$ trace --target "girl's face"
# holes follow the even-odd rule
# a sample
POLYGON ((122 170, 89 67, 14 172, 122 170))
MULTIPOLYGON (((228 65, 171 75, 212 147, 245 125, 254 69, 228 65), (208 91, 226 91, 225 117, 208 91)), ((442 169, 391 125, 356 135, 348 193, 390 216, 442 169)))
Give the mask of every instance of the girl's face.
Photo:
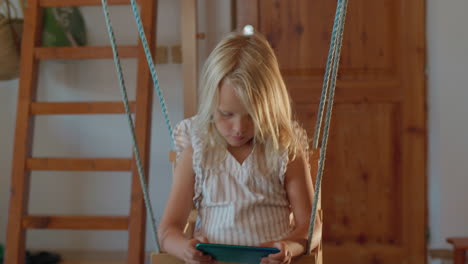
POLYGON ((223 81, 219 92, 219 103, 214 115, 214 122, 217 129, 221 136, 225 139, 229 146, 234 147, 240 147, 251 142, 251 141, 254 136, 254 126, 253 121, 236 93, 233 85, 228 81, 223 81))

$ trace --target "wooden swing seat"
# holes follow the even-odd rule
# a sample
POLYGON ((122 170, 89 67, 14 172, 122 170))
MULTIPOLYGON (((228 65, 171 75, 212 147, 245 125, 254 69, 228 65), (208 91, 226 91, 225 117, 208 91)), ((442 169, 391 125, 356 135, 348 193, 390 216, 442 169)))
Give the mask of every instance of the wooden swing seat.
MULTIPOLYGON (((151 263, 154 264, 182 264, 186 263, 184 261, 174 257, 172 255, 165 253, 152 253, 151 258, 151 263)), ((312 253, 312 254, 301 256, 294 260, 293 261, 292 263, 297 264, 320 264, 316 260, 317 257, 315 253, 312 253)), ((222 264, 224 264, 221 262, 216 262, 222 264)))
MULTIPOLYGON (((316 248, 309 254, 298 257, 291 262, 294 264, 322 264, 322 239, 320 239, 320 242, 317 248, 316 248)), ((160 253, 151 253, 151 264, 184 264, 185 262, 167 253, 162 252, 160 253)), ((192 237, 193 232, 195 227, 195 223, 197 218, 197 210, 193 209, 190 214, 188 218, 186 226, 184 232, 187 237, 192 237)), ((317 150, 310 154, 309 160, 311 172, 311 174, 314 178, 313 181, 315 184, 315 178, 318 167, 319 151, 317 150)), ((321 208, 321 200, 319 197, 318 205, 317 214, 322 223, 323 216, 321 208)), ((169 159, 174 166, 175 164, 176 156, 176 152, 170 152, 169 159)), ((221 264, 223 262, 217 262, 221 264)))

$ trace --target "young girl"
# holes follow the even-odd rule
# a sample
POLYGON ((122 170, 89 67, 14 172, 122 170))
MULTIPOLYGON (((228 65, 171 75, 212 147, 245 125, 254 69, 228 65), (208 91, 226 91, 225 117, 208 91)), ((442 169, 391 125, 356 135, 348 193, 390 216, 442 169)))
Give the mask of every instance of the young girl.
MULTIPOLYGON (((195 249, 198 242, 275 247, 281 251, 262 259, 262 263, 289 263, 293 257, 305 253, 310 215, 312 206, 313 188, 308 162, 308 144, 305 132, 292 118, 289 94, 282 79, 274 52, 266 40, 258 34, 248 35, 232 33, 221 41, 208 58, 203 71, 201 86, 200 107, 197 115, 180 123, 175 130, 178 157, 174 173, 174 181, 165 212, 159 230, 162 249, 188 263, 213 263, 210 257, 195 249), (183 231, 189 214, 194 205, 199 210, 194 239, 185 238, 183 231)), ((316 221, 316 233, 320 235, 321 223, 316 221)), ((318 245, 319 235, 314 237, 313 246, 318 245)))

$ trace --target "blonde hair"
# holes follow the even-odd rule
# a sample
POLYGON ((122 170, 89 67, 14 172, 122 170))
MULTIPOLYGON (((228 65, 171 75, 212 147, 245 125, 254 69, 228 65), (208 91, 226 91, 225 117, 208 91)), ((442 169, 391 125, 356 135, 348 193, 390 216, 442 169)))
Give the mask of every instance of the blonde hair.
POLYGON ((281 75, 275 54, 268 42, 264 37, 258 34, 244 35, 233 32, 219 42, 208 58, 204 66, 200 86, 200 103, 196 121, 197 126, 200 131, 206 131, 205 146, 209 148, 220 144, 226 146, 226 142, 219 134, 213 122, 213 116, 219 101, 219 88, 223 81, 229 81, 235 88, 237 94, 253 120, 255 133, 254 140, 256 145, 260 144, 262 150, 266 155, 267 161, 270 165, 274 163, 273 156, 286 151, 294 157, 298 150, 302 149, 297 132, 292 121, 291 100, 281 75))

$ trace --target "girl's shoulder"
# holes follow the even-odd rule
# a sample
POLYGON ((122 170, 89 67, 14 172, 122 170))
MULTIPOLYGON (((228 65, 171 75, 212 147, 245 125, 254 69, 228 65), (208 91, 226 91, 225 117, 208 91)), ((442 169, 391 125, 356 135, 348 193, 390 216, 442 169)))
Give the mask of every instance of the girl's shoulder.
POLYGON ((194 125, 195 120, 196 116, 192 116, 194 117, 187 118, 181 121, 176 125, 175 130, 176 131, 180 131, 191 130, 194 125))
POLYGON ((196 116, 190 118, 188 118, 181 121, 175 126, 174 133, 175 144, 176 150, 178 154, 182 152, 183 149, 189 146, 193 146, 193 142, 198 141, 197 139, 197 135, 195 123, 196 116))
POLYGON ((292 123, 292 127, 294 135, 299 145, 304 147, 309 148, 309 140, 308 135, 306 130, 297 120, 293 120, 292 123))
POLYGON ((181 121, 175 126, 174 133, 175 136, 190 136, 197 132, 196 125, 196 116, 195 116, 188 118, 181 121))

